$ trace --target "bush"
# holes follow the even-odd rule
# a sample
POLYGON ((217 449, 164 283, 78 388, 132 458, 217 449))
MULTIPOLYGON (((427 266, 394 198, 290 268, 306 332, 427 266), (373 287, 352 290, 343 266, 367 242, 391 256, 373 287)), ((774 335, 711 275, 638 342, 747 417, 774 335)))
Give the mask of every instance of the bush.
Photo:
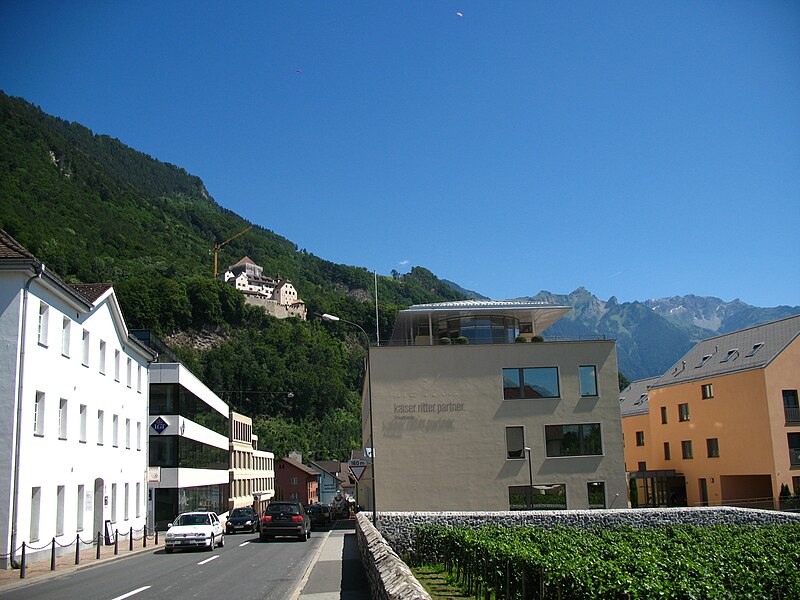
POLYGON ((455 339, 455 343, 457 344, 464 345, 469 344, 469 339, 465 336, 460 336, 455 339))
POLYGON ((446 345, 448 345, 452 343, 452 340, 448 337, 443 337, 439 339, 439 344, 446 345))
POLYGON ((531 342, 537 343, 542 342, 544 342, 544 340, 543 336, 539 335, 534 335, 531 340, 531 342))
POLYGON ((529 340, 525 337, 521 335, 519 335, 515 338, 515 342, 518 343, 527 343, 528 341, 529 340))

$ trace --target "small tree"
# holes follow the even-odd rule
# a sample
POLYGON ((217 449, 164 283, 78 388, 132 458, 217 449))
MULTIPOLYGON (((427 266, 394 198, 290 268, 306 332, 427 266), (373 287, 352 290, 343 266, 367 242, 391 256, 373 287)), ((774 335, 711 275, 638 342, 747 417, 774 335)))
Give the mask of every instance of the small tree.
POLYGON ((630 497, 631 507, 635 508, 639 506, 638 489, 637 483, 635 477, 630 477, 630 497))

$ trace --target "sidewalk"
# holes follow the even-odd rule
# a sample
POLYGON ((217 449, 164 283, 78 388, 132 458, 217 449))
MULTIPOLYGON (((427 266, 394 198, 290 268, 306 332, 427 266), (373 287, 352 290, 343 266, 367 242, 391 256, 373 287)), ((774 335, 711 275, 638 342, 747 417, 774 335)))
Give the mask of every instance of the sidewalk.
POLYGON ((330 532, 316 534, 327 536, 320 547, 300 585, 291 600, 371 600, 367 578, 364 572, 358 548, 354 520, 338 522, 330 532))
POLYGON ((163 547, 164 532, 160 532, 158 546, 152 537, 147 539, 147 546, 143 547, 143 539, 135 539, 133 550, 130 550, 129 540, 119 540, 118 555, 114 555, 114 545, 101 546, 101 557, 97 559, 96 546, 82 545, 80 552, 80 563, 75 565, 75 548, 74 543, 68 554, 56 557, 56 570, 51 570, 51 561, 49 557, 45 560, 33 563, 28 562, 26 566, 26 578, 20 579, 20 569, 0 570, 0 594, 26 585, 86 568, 88 568, 144 552, 156 550, 163 547))

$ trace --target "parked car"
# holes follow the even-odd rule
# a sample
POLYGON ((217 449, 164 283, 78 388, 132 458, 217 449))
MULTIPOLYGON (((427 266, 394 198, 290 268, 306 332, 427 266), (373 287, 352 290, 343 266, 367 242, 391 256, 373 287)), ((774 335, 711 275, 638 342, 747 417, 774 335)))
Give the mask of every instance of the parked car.
POLYGON ((217 545, 224 547, 224 534, 222 526, 217 515, 212 512, 188 512, 178 516, 166 532, 165 541, 165 552, 169 555, 174 549, 189 548, 203 548, 212 552, 217 545))
POLYGON ((316 526, 326 526, 332 523, 333 519, 331 507, 328 505, 317 503, 307 506, 307 511, 310 516, 312 528, 316 526))
POLYGON ((264 542, 279 536, 290 536, 295 537, 304 542, 311 536, 311 522, 309 516, 304 507, 299 501, 271 501, 261 518, 260 531, 260 540, 264 542))
POLYGON ((227 520, 225 529, 227 534, 231 534, 242 531, 247 532, 254 533, 258 530, 259 522, 259 518, 255 510, 251 507, 235 508, 230 514, 227 520))

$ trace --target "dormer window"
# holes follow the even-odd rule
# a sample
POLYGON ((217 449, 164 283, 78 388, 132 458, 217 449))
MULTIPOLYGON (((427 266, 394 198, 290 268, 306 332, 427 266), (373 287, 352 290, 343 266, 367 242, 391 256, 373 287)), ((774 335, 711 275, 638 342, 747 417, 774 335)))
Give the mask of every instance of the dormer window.
POLYGON ((751 357, 755 355, 765 343, 761 342, 753 345, 752 349, 744 356, 749 357, 751 357))
POLYGON ((730 349, 726 355, 720 362, 723 363, 733 360, 735 360, 739 355, 739 350, 737 349, 730 349))
POLYGON ((711 357, 713 355, 709 354, 708 355, 704 355, 697 365, 696 364, 695 368, 699 368, 705 365, 711 357))

